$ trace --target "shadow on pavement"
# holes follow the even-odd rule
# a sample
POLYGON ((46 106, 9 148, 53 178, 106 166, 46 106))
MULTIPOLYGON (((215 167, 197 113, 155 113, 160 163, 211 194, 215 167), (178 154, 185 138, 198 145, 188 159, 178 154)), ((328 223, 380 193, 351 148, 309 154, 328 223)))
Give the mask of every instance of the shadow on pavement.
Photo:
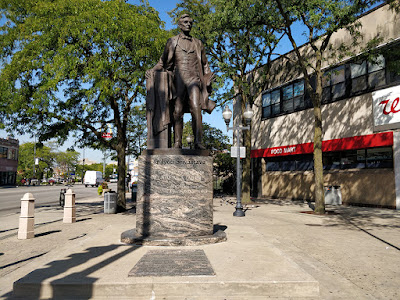
POLYGON ((44 236, 49 235, 55 233, 61 232, 61 230, 54 230, 50 231, 37 234, 35 234, 35 238, 44 236))
MULTIPOLYGON (((65 259, 57 260, 48 263, 46 267, 34 271, 25 276, 14 283, 14 290, 15 296, 19 297, 23 296, 26 291, 26 286, 29 290, 30 298, 37 299, 43 296, 42 288, 42 284, 49 279, 64 273, 70 269, 77 267, 84 264, 89 264, 90 260, 100 257, 121 247, 125 247, 126 249, 97 263, 82 270, 54 280, 49 283, 51 289, 52 299, 66 298, 67 294, 69 298, 73 299, 77 297, 81 299, 90 299, 93 295, 93 284, 99 279, 94 277, 90 277, 91 274, 98 270, 103 268, 139 248, 141 246, 121 245, 113 245, 92 247, 78 253, 74 253, 70 255, 65 259), (79 283, 79 289, 72 289, 70 284, 79 283)), ((2 297, 6 296, 11 297, 11 295, 3 295, 2 297)))
POLYGON ((18 261, 2 266, 0 266, 0 269, 4 269, 11 266, 19 264, 23 262, 25 262, 42 256, 46 254, 48 252, 44 252, 44 253, 39 254, 22 260, 18 261))

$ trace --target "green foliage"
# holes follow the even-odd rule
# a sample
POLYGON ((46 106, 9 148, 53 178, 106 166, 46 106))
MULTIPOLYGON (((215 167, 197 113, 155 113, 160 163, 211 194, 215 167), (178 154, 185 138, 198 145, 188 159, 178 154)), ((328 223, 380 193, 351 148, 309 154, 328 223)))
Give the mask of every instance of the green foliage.
POLYGON ((140 155, 146 143, 147 139, 147 132, 146 113, 146 109, 145 105, 139 105, 133 107, 131 117, 128 122, 127 132, 128 136, 128 154, 137 157, 140 155))
POLYGON ((28 143, 20 144, 19 151, 17 181, 20 182, 24 178, 43 178, 43 173, 46 168, 51 172, 56 162, 56 154, 52 152, 50 148, 42 145, 36 148, 36 157, 39 158, 39 164, 35 166, 35 174, 34 171, 34 148, 35 146, 33 142, 28 143))
MULTIPOLYGON (((203 122, 203 145, 208 149, 213 150, 217 150, 221 151, 222 150, 227 149, 229 142, 229 137, 223 133, 220 129, 213 127, 209 124, 203 122)), ((182 143, 184 147, 188 147, 187 137, 190 135, 193 135, 191 121, 189 121, 184 124, 183 133, 182 143)))
POLYGON ((236 163, 236 159, 232 158, 230 153, 221 152, 214 154, 214 162, 213 160, 214 166, 213 171, 216 176, 220 177, 224 177, 231 176, 236 172, 236 167, 235 169, 236 163))
MULTIPOLYGON (((158 59, 168 37, 157 12, 144 1, 139 5, 132 5, 120 0, 103 1, 99 0, 0 0, 0 13, 7 21, 0 29, 1 36, 0 45, 2 51, 0 55, 0 126, 4 125, 7 129, 21 133, 36 133, 40 142, 55 138, 62 142, 66 140, 70 134, 74 134, 80 145, 96 148, 112 149, 118 153, 120 167, 125 168, 124 156, 127 143, 126 133, 134 102, 142 101, 145 90, 145 71, 153 66, 158 59), (102 137, 102 133, 107 131, 109 123, 113 126, 114 132, 113 138, 109 141, 102 137)), ((126 202, 122 184, 118 199, 121 206, 126 202)))
POLYGON ((19 150, 18 165, 18 174, 17 181, 19 182, 24 178, 34 178, 41 179, 45 177, 48 178, 53 177, 55 169, 59 168, 63 170, 68 170, 72 171, 76 169, 77 161, 79 157, 79 153, 70 148, 64 152, 57 152, 51 147, 41 144, 36 144, 36 156, 39 160, 39 164, 35 166, 35 173, 33 172, 35 147, 33 142, 20 144, 19 150))

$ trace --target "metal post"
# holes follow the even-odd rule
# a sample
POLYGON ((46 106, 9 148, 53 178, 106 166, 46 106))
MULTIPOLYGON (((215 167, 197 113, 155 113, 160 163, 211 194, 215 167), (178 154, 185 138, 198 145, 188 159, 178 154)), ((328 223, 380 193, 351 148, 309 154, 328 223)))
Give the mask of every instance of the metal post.
POLYGON ((33 172, 33 178, 36 178, 36 134, 34 137, 34 157, 33 172))
POLYGON ((236 127, 235 129, 237 142, 237 188, 237 199, 236 210, 233 214, 233 216, 241 217, 245 216, 241 202, 241 171, 240 152, 240 139, 239 135, 240 131, 240 127, 236 127))

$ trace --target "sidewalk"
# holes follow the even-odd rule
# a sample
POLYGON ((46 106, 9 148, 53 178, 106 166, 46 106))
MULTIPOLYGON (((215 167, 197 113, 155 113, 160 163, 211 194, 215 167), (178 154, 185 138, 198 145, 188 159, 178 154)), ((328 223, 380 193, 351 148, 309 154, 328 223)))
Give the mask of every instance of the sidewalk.
POLYGON ((100 299, 105 297, 125 299, 264 299, 268 296, 274 299, 294 298, 301 299, 399 299, 400 257, 400 213, 393 210, 356 207, 327 208, 336 213, 323 216, 308 214, 311 210, 306 203, 274 200, 266 200, 247 207, 246 216, 242 218, 232 217, 234 198, 214 198, 214 223, 225 230, 228 241, 217 244, 188 247, 143 247, 121 244, 119 240, 121 233, 135 227, 135 216, 132 203, 128 202, 128 211, 121 214, 104 214, 102 197, 77 202, 77 222, 73 224, 62 224, 63 210, 58 207, 43 207, 35 211, 35 238, 30 240, 17 240, 18 214, 9 215, 0 220, 0 299, 11 299, 13 283, 17 281, 17 291, 22 295, 28 294, 35 298, 53 297, 57 299, 73 292, 85 299, 100 299), (212 276, 166 277, 128 277, 128 273, 145 254, 158 249, 190 249, 203 250, 216 274, 212 276))

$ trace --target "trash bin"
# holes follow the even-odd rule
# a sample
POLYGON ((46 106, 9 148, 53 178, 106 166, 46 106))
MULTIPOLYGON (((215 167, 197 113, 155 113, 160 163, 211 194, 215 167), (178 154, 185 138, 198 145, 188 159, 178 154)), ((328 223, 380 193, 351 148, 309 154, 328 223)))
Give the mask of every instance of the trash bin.
POLYGON ((104 213, 109 214, 115 214, 117 211, 117 195, 115 191, 109 191, 105 193, 104 194, 104 213))
POLYGON ((342 199, 341 190, 340 186, 326 186, 325 189, 325 204, 332 205, 342 205, 342 199))
POLYGON ((64 207, 65 203, 65 197, 66 189, 61 189, 59 198, 59 202, 61 207, 64 207))
POLYGON ((137 192, 137 184, 132 184, 131 189, 131 200, 132 202, 136 202, 137 192))

